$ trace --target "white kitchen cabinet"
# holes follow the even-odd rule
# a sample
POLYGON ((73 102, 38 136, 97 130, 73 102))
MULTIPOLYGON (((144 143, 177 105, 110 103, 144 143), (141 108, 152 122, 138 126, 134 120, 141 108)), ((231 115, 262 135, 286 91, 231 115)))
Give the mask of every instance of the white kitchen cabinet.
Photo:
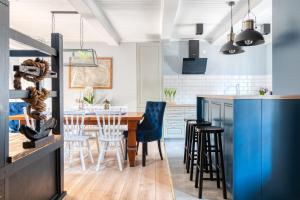
POLYGON ((164 138, 184 138, 185 136, 185 123, 184 119, 195 119, 196 117, 196 106, 194 105, 167 105, 165 112, 164 119, 164 138))

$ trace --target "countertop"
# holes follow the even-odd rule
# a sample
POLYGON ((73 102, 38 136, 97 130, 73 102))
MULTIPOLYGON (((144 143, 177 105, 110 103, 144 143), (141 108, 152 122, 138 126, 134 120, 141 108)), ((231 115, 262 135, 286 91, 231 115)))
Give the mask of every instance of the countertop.
POLYGON ((212 99, 227 99, 231 100, 236 99, 300 99, 300 95, 267 95, 263 96, 257 95, 258 96, 254 95, 197 95, 197 97, 202 97, 212 99))

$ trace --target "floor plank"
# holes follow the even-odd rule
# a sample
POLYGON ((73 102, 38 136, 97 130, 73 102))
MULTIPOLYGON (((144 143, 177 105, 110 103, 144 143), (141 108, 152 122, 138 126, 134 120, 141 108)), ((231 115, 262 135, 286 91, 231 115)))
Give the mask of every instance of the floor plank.
MULTIPOLYGON (((110 200, 174 200, 171 177, 169 171, 169 166, 166 158, 163 142, 162 144, 163 154, 165 159, 161 161, 158 152, 157 142, 153 142, 148 145, 148 149, 149 153, 147 157, 146 167, 142 167, 141 158, 141 147, 137 158, 136 167, 129 167, 125 161, 123 172, 119 171, 114 152, 107 154, 106 159, 105 168, 96 173, 95 169, 95 165, 89 162, 88 158, 86 158, 86 171, 81 171, 79 160, 73 164, 70 168, 68 164, 65 164, 65 188, 67 191, 67 195, 65 199, 70 200, 97 200, 101 199, 110 200)), ((97 159, 97 155, 95 145, 93 145, 93 154, 95 162, 97 159)))
MULTIPOLYGON (((169 186, 170 182, 172 184, 171 176, 169 167, 168 168, 166 168, 163 166, 163 162, 156 162, 156 171, 157 169, 156 176, 156 194, 155 199, 159 200, 170 199, 175 199, 173 196, 173 185, 169 186), (170 179, 166 179, 167 176, 170 179)), ((163 158, 167 163, 168 167, 169 166, 168 162, 167 154, 165 152, 165 147, 162 143, 163 148, 162 149, 164 158, 163 158)), ((156 159, 159 160, 161 159, 159 155, 159 153, 156 154, 156 159)))

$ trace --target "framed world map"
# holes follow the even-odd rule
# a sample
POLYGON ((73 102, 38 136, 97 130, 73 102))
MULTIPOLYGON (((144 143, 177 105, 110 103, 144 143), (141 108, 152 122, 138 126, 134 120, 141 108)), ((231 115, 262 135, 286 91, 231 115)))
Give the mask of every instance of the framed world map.
POLYGON ((100 57, 96 59, 98 60, 98 66, 96 67, 74 67, 70 66, 69 69, 69 88, 79 88, 92 87, 95 89, 112 89, 112 58, 106 57, 100 57))

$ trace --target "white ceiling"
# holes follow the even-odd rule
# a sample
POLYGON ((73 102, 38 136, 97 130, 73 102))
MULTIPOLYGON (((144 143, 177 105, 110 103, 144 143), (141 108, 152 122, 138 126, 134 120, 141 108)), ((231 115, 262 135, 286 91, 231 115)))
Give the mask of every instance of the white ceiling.
MULTIPOLYGON (((73 11, 75 10, 67 0, 14 0, 10 2, 10 26, 15 29, 31 36, 37 39, 48 41, 50 40, 51 32, 51 25, 52 19, 50 11, 57 10, 62 10, 73 11)), ((63 34, 64 40, 67 41, 79 41, 80 23, 80 15, 56 15, 55 20, 55 31, 63 34)), ((101 38, 88 23, 84 22, 84 39, 87 41, 105 41, 105 38, 101 38)))
POLYGON ((199 37, 204 38, 215 26, 228 12, 228 8, 226 5, 224 0, 182 0, 180 4, 180 8, 178 14, 175 24, 175 28, 173 32, 173 37, 178 38, 194 38, 196 30, 194 25, 197 23, 204 23, 204 34, 199 37))
MULTIPOLYGON (((185 39, 196 38, 205 39, 218 24, 223 19, 227 16, 230 10, 225 0, 10 0, 10 19, 11 27, 40 40, 49 41, 51 30, 51 10, 66 10, 71 11, 76 10, 80 12, 88 9, 81 9, 83 4, 87 3, 90 7, 87 12, 92 13, 82 13, 85 18, 84 27, 84 41, 91 41, 104 42, 112 44, 110 41, 115 40, 115 43, 124 42, 158 41, 162 39, 180 40, 185 39), (204 23, 204 34, 201 36, 195 36, 195 23, 204 23), (102 28, 96 28, 95 20, 101 25, 102 23, 102 28), (95 8, 102 12, 96 13, 95 14, 95 8), (163 32, 168 33, 166 36, 162 36, 163 32)), ((79 41, 79 15, 56 15, 56 32, 62 33, 65 41, 79 41)), ((254 10, 259 23, 271 23, 272 15, 272 0, 263 0, 254 10)), ((235 27, 236 30, 240 29, 239 21, 235 27)), ((218 40, 220 41, 224 40, 224 35, 218 40)))
POLYGON ((108 18, 113 26, 117 31, 121 37, 122 41, 151 41, 160 39, 160 26, 161 4, 161 0, 96 0, 98 6, 102 8, 108 18))

